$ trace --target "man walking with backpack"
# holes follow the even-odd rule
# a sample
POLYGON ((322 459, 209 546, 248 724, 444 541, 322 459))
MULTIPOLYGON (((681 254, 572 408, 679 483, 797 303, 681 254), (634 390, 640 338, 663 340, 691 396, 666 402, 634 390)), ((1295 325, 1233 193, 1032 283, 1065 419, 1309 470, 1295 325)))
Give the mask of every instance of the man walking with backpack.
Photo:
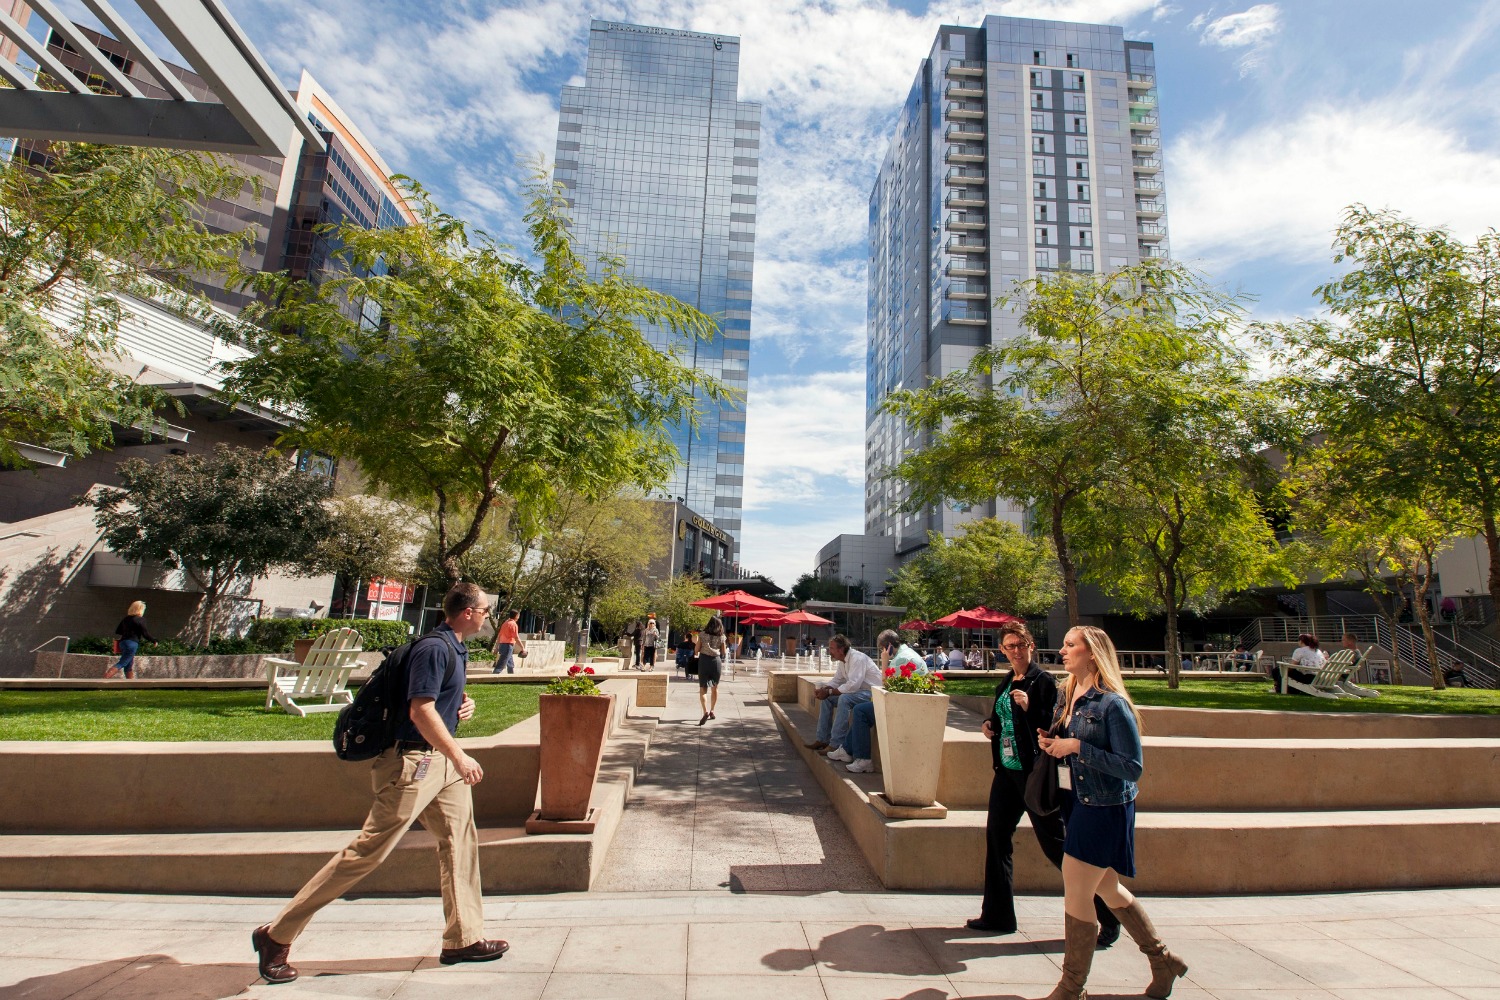
POLYGON ((292 943, 319 910, 353 888, 383 862, 417 818, 438 841, 440 881, 446 923, 440 959, 442 964, 498 960, 509 948, 505 941, 484 939, 479 856, 471 787, 483 779, 482 767, 459 747, 454 737, 460 720, 472 717, 475 703, 464 692, 467 652, 465 641, 479 632, 489 611, 486 595, 473 583, 457 583, 443 599, 444 623, 412 644, 405 657, 409 708, 395 735, 396 743, 376 757, 371 768, 375 799, 360 835, 318 872, 271 923, 258 928, 251 937, 263 979, 273 984, 295 980, 299 972, 287 962, 292 943))

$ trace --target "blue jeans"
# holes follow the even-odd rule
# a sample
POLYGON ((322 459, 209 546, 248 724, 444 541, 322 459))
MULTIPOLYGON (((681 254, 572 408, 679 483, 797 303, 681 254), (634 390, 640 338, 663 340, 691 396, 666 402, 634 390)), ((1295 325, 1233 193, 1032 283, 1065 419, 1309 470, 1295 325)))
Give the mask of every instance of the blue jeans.
POLYGON ((823 743, 830 743, 832 731, 838 706, 842 696, 835 691, 819 703, 819 716, 816 733, 816 741, 823 743))
POLYGON ((513 674, 514 670, 513 643, 499 643, 497 647, 497 653, 493 673, 498 674, 503 672, 513 674))
POLYGON ((870 704, 873 699, 869 690, 840 695, 831 731, 830 745, 848 748, 846 742, 850 731, 853 711, 859 704, 870 704))
POLYGON ((133 662, 139 646, 138 640, 122 639, 119 642, 119 659, 112 669, 116 669, 128 676, 133 675, 133 662))
POLYGON ((871 758, 872 745, 871 732, 875 724, 875 715, 872 701, 866 700, 853 706, 849 714, 849 724, 845 746, 850 756, 857 760, 867 760, 871 758))

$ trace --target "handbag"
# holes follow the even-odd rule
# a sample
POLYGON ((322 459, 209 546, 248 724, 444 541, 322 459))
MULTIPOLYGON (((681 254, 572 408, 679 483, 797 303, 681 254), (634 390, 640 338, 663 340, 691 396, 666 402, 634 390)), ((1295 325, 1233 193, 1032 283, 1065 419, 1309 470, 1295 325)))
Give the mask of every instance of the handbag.
POLYGON ((112 641, 112 653, 116 655, 120 654, 120 640, 117 638, 112 641))
MULTIPOLYGON (((1052 816, 1060 811, 1059 769, 1062 763, 1059 759, 1039 750, 1026 781, 1023 797, 1026 809, 1036 816, 1052 816)), ((1058 727, 1055 723, 1049 734, 1055 736, 1058 727)))

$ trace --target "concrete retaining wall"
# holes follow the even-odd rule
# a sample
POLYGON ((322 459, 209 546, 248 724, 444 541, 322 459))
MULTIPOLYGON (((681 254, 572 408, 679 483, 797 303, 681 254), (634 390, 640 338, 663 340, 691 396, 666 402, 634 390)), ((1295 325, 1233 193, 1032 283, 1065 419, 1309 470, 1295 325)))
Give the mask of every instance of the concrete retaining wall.
MULTIPOLYGON (((185 679, 208 678, 265 678, 264 659, 270 655, 291 660, 291 654, 269 654, 257 653, 231 656, 206 655, 190 656, 161 656, 139 655, 134 660, 136 677, 140 679, 153 678, 185 679)), ((117 662, 118 657, 113 655, 43 652, 35 654, 34 678, 101 679, 107 668, 117 662)), ((352 676, 365 678, 384 657, 378 650, 360 654, 360 666, 352 676)))

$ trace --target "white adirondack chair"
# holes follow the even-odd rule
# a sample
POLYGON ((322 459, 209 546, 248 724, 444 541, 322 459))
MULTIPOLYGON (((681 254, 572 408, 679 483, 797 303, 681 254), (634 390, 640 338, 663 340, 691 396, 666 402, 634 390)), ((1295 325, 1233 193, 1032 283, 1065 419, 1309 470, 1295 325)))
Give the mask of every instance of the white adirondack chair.
POLYGON ((1346 682, 1353 670, 1354 650, 1341 649, 1334 652, 1317 672, 1310 684, 1292 678, 1288 672, 1288 668, 1303 669, 1290 661, 1278 661, 1278 668, 1282 671, 1284 691, 1296 690, 1317 697, 1333 699, 1356 696, 1351 692, 1345 691, 1341 685, 1346 682))
MULTIPOLYGON (((1360 686, 1352 679, 1358 668, 1354 668, 1349 675, 1339 682, 1339 688, 1347 694, 1362 698, 1379 697, 1381 692, 1360 686)), ((1367 664, 1376 647, 1372 644, 1359 659, 1359 664, 1367 664)))
POLYGON ((265 658, 268 686, 266 709, 277 703, 289 714, 300 717, 313 713, 338 711, 354 699, 347 687, 348 679, 358 665, 358 657, 362 650, 362 636, 357 630, 345 627, 324 634, 316 639, 303 663, 272 657, 265 658))

